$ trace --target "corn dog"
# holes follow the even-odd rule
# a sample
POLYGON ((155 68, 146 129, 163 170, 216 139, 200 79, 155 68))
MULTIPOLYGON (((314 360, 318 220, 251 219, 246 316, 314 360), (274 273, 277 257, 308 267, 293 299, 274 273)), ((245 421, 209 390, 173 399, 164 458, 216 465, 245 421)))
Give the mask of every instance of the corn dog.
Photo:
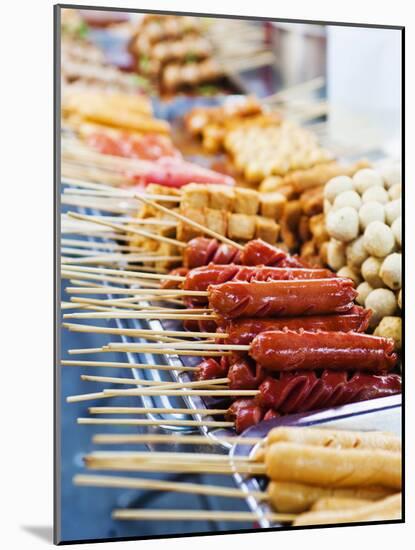
POLYGON ((379 485, 397 490, 401 489, 401 458, 400 453, 382 450, 362 449, 337 449, 293 443, 280 442, 270 445, 265 456, 266 473, 273 481, 294 481, 318 486, 349 487, 379 485))
POLYGON ((332 510, 314 511, 302 514, 296 518, 293 524, 294 526, 307 525, 333 524, 357 522, 372 521, 379 521, 401 519, 401 501, 402 497, 400 493, 388 497, 380 501, 356 508, 347 510, 332 510))
POLYGON ((369 432, 339 430, 335 430, 324 428, 278 427, 270 431, 267 438, 267 445, 279 442, 289 442, 310 445, 315 445, 332 448, 353 449, 373 449, 401 452, 401 442, 400 438, 390 433, 373 431, 369 432))
POLYGON ((374 501, 382 499, 391 494, 390 490, 382 487, 374 486, 346 488, 337 488, 313 486, 301 483, 297 483, 286 481, 271 481, 268 486, 268 495, 274 509, 279 512, 286 513, 300 513, 309 510, 314 503, 322 499, 360 499, 368 501, 374 501))
POLYGON ((353 498, 333 497, 328 497, 317 500, 311 507, 309 511, 324 511, 347 510, 353 510, 360 507, 366 506, 372 502, 364 499, 353 498))

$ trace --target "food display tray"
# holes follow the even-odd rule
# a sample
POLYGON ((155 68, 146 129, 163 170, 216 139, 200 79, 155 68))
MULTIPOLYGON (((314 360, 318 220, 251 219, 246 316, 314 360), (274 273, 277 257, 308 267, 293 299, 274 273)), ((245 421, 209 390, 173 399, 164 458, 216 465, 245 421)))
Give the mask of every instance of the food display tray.
MULTIPOLYGON (((265 437, 271 429, 280 426, 295 426, 299 427, 314 426, 337 429, 358 430, 362 431, 375 430, 391 432, 401 437, 402 419, 402 402, 401 395, 394 395, 320 411, 286 416, 263 422, 246 430, 240 437, 265 437)), ((237 486, 246 492, 246 501, 251 511, 258 516, 258 522, 262 528, 281 527, 281 524, 271 524, 265 515, 273 512, 267 503, 258 502, 250 492, 264 490, 266 483, 264 479, 251 478, 235 473, 234 478, 237 486)), ((255 452, 256 446, 235 444, 230 451, 230 457, 249 456, 255 452)))

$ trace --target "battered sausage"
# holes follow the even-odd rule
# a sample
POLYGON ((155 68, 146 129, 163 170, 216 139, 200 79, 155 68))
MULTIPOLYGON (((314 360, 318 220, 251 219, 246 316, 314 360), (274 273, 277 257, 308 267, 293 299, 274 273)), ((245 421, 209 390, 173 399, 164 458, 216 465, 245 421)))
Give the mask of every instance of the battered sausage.
POLYGON ((310 509, 313 504, 319 500, 325 498, 336 498, 363 499, 373 501, 379 500, 391 494, 391 490, 378 486, 373 486, 350 488, 338 488, 314 486, 305 484, 285 481, 273 481, 268 484, 267 492, 273 507, 277 512, 286 513, 299 513, 310 509))
POLYGON ((289 427, 281 426, 270 431, 267 437, 267 444, 271 444, 283 441, 285 442, 300 443, 307 445, 314 445, 333 448, 368 449, 380 449, 398 452, 401 452, 401 439, 392 433, 375 431, 366 432, 358 431, 338 430, 327 428, 323 428, 309 427, 305 428, 299 427, 289 427))
POLYGON ((291 481, 326 487, 361 487, 375 485, 397 490, 401 490, 401 478, 402 470, 400 453, 382 450, 364 449, 338 449, 284 442, 280 442, 269 445, 265 458, 266 472, 268 477, 274 481, 291 481))
POLYGON ((336 525, 340 523, 365 522, 374 521, 397 520, 402 518, 402 512, 401 507, 402 497, 401 493, 390 496, 380 501, 363 506, 350 510, 316 511, 302 514, 295 519, 293 525, 297 526, 304 525, 315 525, 332 524, 336 525))

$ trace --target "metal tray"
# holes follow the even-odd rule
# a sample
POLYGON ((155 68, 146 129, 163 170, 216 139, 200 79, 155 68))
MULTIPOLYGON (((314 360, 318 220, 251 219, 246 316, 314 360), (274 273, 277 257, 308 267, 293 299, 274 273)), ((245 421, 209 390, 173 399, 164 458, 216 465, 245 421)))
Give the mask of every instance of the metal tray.
MULTIPOLYGON (((246 430, 240 437, 265 437, 271 429, 280 426, 310 426, 329 427, 338 429, 361 430, 378 430, 391 432, 401 437, 402 426, 401 409, 401 395, 395 395, 324 410, 301 414, 287 416, 263 422, 246 430)), ((251 478, 235 473, 234 478, 237 485, 247 493, 246 501, 251 511, 257 514, 259 523, 262 528, 279 527, 281 524, 271 524, 265 515, 272 511, 268 504, 260 503, 249 493, 264 489, 265 483, 263 479, 251 478)), ((230 451, 230 457, 243 456, 249 456, 257 446, 235 444, 230 451)))

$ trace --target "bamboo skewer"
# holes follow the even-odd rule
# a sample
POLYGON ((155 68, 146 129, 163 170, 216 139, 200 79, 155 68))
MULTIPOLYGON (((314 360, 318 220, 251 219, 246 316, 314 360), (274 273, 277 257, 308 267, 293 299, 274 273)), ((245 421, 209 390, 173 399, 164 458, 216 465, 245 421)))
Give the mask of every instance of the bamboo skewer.
POLYGON ((195 463, 224 464, 241 464, 245 465, 252 464, 258 464, 258 462, 249 456, 230 456, 226 454, 221 454, 206 452, 195 453, 191 452, 163 451, 148 451, 112 450, 103 450, 98 451, 94 451, 87 455, 87 459, 95 459, 99 458, 108 459, 113 459, 134 460, 138 462, 153 462, 182 463, 185 465, 195 463))
MULTIPOLYGON (((183 350, 178 353, 173 351, 174 350, 169 350, 169 354, 182 355, 208 357, 218 357, 230 355, 231 352, 209 351, 195 351, 183 350)), ((91 348, 69 349, 67 353, 71 355, 76 354, 85 354, 106 353, 114 350, 108 348, 108 346, 104 346, 100 348, 91 348)), ((153 349, 149 347, 147 350, 142 350, 140 351, 148 353, 159 354, 168 353, 155 348, 153 349)), ((118 351, 129 352, 134 352, 133 348, 132 350, 126 348, 118 351)))
POLYGON ((101 382, 111 384, 136 385, 162 386, 167 389, 182 388, 195 388, 209 386, 214 386, 220 384, 229 384, 229 378, 225 378, 208 380, 204 380, 189 382, 176 382, 174 383, 158 381, 151 381, 153 383, 148 383, 150 381, 132 378, 112 377, 102 376, 86 375, 82 374, 80 379, 84 381, 101 382))
POLYGON ((164 420, 142 419, 120 418, 121 419, 105 418, 78 418, 76 423, 83 425, 122 425, 145 426, 160 426, 164 425, 193 427, 202 426, 214 428, 219 428, 234 427, 234 422, 218 421, 211 421, 205 420, 201 421, 193 420, 178 420, 174 419, 164 420))
POLYGON ((101 392, 68 396, 66 399, 67 403, 86 401, 92 399, 100 399, 121 396, 195 396, 229 396, 233 397, 244 396, 254 396, 258 394, 259 390, 234 390, 212 389, 194 390, 172 389, 167 389, 163 388, 151 388, 119 390, 113 389, 106 389, 101 392))
POLYGON ((64 269, 69 270, 77 272, 86 273, 96 273, 108 275, 118 275, 122 273, 130 278, 136 278, 140 279, 145 278, 160 280, 165 280, 183 282, 185 281, 185 277, 175 275, 165 274, 152 273, 136 271, 116 269, 105 268, 101 267, 89 267, 72 265, 64 269))
POLYGON ((213 438, 207 437, 203 435, 165 434, 153 434, 149 433, 141 434, 124 434, 107 433, 103 434, 95 434, 92 438, 93 444, 139 444, 152 443, 167 444, 210 445, 219 445, 223 443, 243 445, 256 445, 264 441, 260 438, 233 436, 220 436, 213 438))
POLYGON ((89 414, 164 414, 182 414, 186 415, 193 414, 197 414, 205 416, 223 415, 228 411, 225 409, 190 409, 184 408, 140 407, 89 407, 89 414))
MULTIPOLYGON (((108 306, 113 305, 119 307, 124 307, 125 304, 134 309, 146 311, 159 311, 160 313, 175 312, 187 312, 186 308, 180 308, 174 307, 174 308, 158 306, 151 306, 146 303, 145 304, 137 303, 143 301, 141 297, 137 296, 128 298, 110 299, 101 300, 103 299, 84 298, 71 296, 70 301, 81 305, 99 305, 108 306)), ((210 314, 212 310, 201 308, 195 308, 191 311, 197 314, 205 311, 210 314)), ((184 306, 183 302, 177 301, 173 299, 163 299, 163 301, 184 306)), ((156 302, 161 300, 152 300, 156 302)))
MULTIPOLYGON (((183 349, 210 350, 238 351, 250 351, 250 345, 229 344, 225 344, 205 343, 197 341, 191 342, 183 341, 177 344, 176 351, 183 349)), ((170 348, 169 344, 159 343, 161 344, 152 344, 152 347, 161 349, 166 348, 170 348)), ((141 347, 146 347, 148 344, 144 344, 136 343, 138 344, 126 344, 129 348, 132 345, 134 345, 139 352, 141 347)), ((114 346, 123 345, 125 344, 114 343, 107 344, 111 348, 114 346)))
MULTIPOLYGON (((119 520, 132 520, 137 521, 141 520, 172 521, 182 520, 187 521, 217 521, 240 522, 254 522, 258 521, 259 517, 256 513, 252 512, 219 511, 203 510, 164 510, 156 509, 152 510, 148 509, 115 509, 112 513, 112 518, 119 520)), ((262 517, 273 523, 287 523, 294 521, 297 516, 292 514, 266 513, 262 517)))
MULTIPOLYGON (((187 248, 187 244, 177 240, 157 234, 152 233, 147 231, 134 228, 128 228, 128 233, 130 233, 172 245, 183 248, 187 248)), ((108 222, 101 219, 95 219, 94 216, 86 216, 72 212, 68 212, 68 216, 75 219, 85 221, 96 223, 96 224, 106 226, 116 230, 117 231, 126 232, 126 228, 121 225, 112 222, 108 222)), ((165 210, 169 211, 168 209, 165 210)))
POLYGON ((134 489, 139 489, 176 492, 194 494, 201 494, 233 498, 239 498, 246 499, 247 496, 251 496, 260 501, 267 500, 267 493, 262 491, 251 491, 248 493, 241 489, 232 488, 212 485, 204 485, 195 483, 179 482, 175 482, 164 480, 159 480, 140 478, 136 478, 117 476, 110 476, 86 474, 76 474, 73 479, 75 485, 113 488, 134 489))
POLYGON ((61 272, 61 278, 70 278, 76 276, 82 280, 93 280, 106 282, 113 283, 131 285, 138 285, 138 284, 147 288, 158 288, 161 286, 153 281, 136 279, 124 277, 116 277, 99 274, 87 273, 76 271, 68 271, 64 268, 61 272))
POLYGON ((139 369, 162 370, 169 371, 174 370, 180 372, 188 372, 195 371, 195 367, 181 366, 175 366, 160 364, 135 363, 119 362, 91 361, 73 360, 62 360, 61 363, 62 366, 90 367, 109 368, 126 368, 131 369, 135 368, 139 369))
POLYGON ((75 263, 90 264, 116 264, 121 261, 126 263, 131 262, 150 262, 169 261, 176 262, 182 260, 181 256, 148 254, 132 254, 113 253, 104 255, 82 258, 62 258, 61 263, 66 265, 75 263))
POLYGON ((140 201, 169 215, 201 231, 206 234, 240 250, 243 250, 243 246, 220 234, 190 219, 189 218, 171 210, 153 201, 151 201, 139 195, 135 195, 134 198, 136 198, 140 201))
POLYGON ((94 319, 152 319, 190 320, 215 320, 217 316, 210 314, 200 314, 182 313, 182 310, 177 310, 177 313, 166 313, 157 311, 123 312, 110 312, 84 313, 64 314, 63 318, 74 319, 83 319, 87 318, 94 319))
POLYGON ((195 390, 165 389, 166 388, 158 389, 150 389, 144 388, 142 389, 127 389, 125 390, 109 389, 102 390, 104 394, 110 396, 124 396, 133 395, 140 396, 144 395, 151 396, 200 396, 209 397, 213 396, 250 397, 260 394, 259 390, 240 390, 218 389, 211 390, 199 389, 195 390))
POLYGON ((140 337, 157 336, 166 336, 182 338, 184 337, 211 338, 225 338, 230 335, 223 333, 200 332, 164 330, 140 329, 122 329, 107 327, 102 327, 86 325, 81 325, 69 323, 63 323, 63 327, 75 332, 88 332, 110 334, 134 336, 140 337))
MULTIPOLYGON (((207 296, 207 292, 203 291, 198 291, 175 289, 152 289, 150 294, 159 295, 162 299, 164 295, 165 296, 186 296, 203 297, 207 296)), ((144 294, 149 294, 148 290, 144 289, 111 287, 111 294, 133 294, 137 295, 144 294)), ((69 294, 73 294, 82 293, 90 293, 88 288, 88 292, 84 292, 84 289, 81 287, 67 287, 66 290, 69 294)), ((105 290, 108 291, 108 287, 102 285, 96 287, 97 294, 100 293, 106 294, 105 290)))
MULTIPOLYGON (((107 470, 141 471, 154 472, 203 473, 224 474, 231 475, 237 473, 253 475, 261 475, 266 474, 265 465, 260 463, 233 463, 196 462, 198 461, 191 462, 159 460, 143 460, 131 458, 127 456, 123 458, 119 457, 86 455, 84 459, 86 467, 90 469, 107 470)), ((162 421, 160 425, 166 424, 173 425, 170 422, 162 421)))
POLYGON ((134 252, 141 252, 144 250, 142 248, 128 245, 120 245, 116 243, 112 243, 108 242, 105 243, 93 241, 83 241, 75 239, 67 239, 63 238, 61 241, 61 245, 73 247, 71 248, 79 253, 82 251, 77 249, 97 249, 112 250, 134 252))

